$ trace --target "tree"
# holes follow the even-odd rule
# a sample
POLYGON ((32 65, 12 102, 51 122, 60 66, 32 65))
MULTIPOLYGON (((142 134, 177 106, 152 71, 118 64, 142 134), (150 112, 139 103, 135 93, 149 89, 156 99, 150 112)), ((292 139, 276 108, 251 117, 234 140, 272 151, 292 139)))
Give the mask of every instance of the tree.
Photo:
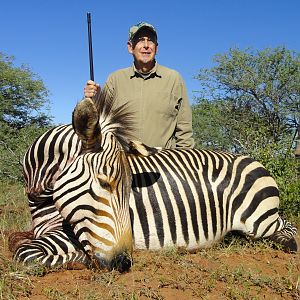
MULTIPOLYGON (((258 142, 259 147, 273 143, 286 142, 286 137, 291 142, 300 119, 300 55, 283 47, 272 49, 266 49, 261 51, 230 49, 228 53, 216 55, 214 61, 216 65, 210 69, 201 69, 197 77, 202 88, 199 92, 198 102, 193 108, 195 114, 200 116, 194 129, 198 145, 208 144, 202 139, 197 139, 199 128, 202 136, 212 137, 216 140, 210 140, 210 144, 233 151, 250 153, 256 146, 258 142), (211 119, 207 118, 201 121, 201 114, 215 116, 211 119), (199 127, 199 122, 203 122, 199 127)), ((285 146, 287 151, 290 143, 285 146)))
POLYGON ((13 64, 13 58, 0 53, 0 179, 21 179, 21 163, 23 155, 33 140, 50 126, 52 121, 47 111, 48 99, 47 101, 48 92, 41 79, 31 72, 29 68, 24 66, 16 67, 13 64))
POLYGON ((41 79, 37 78, 37 76, 31 72, 29 68, 25 66, 17 67, 13 66, 14 57, 9 57, 0 52, 0 122, 3 122, 14 128, 22 128, 26 126, 35 124, 40 127, 49 125, 51 123, 51 119, 48 114, 44 112, 47 108, 47 102, 46 97, 48 96, 48 92, 41 79))

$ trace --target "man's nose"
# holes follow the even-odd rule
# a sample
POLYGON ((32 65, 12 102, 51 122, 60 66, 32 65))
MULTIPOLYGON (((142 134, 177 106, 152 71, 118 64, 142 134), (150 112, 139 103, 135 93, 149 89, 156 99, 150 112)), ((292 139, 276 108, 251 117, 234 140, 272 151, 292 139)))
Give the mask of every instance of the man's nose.
POLYGON ((146 38, 144 41, 144 47, 147 48, 149 47, 149 42, 146 38))

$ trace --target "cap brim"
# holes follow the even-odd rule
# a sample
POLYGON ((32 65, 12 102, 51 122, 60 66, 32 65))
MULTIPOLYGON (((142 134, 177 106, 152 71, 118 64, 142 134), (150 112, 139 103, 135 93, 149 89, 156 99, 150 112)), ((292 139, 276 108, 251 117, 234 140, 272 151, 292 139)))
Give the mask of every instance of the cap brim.
POLYGON ((145 25, 144 25, 139 28, 138 29, 130 38, 130 41, 134 40, 133 39, 140 30, 144 28, 147 28, 155 34, 155 35, 157 39, 157 33, 152 27, 145 25))

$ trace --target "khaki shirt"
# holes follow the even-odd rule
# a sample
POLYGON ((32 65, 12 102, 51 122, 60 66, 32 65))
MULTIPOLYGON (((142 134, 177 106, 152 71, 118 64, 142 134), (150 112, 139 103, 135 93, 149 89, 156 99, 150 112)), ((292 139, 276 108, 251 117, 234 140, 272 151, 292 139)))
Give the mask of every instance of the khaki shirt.
POLYGON ((127 103, 130 110, 134 115, 135 127, 133 134, 135 138, 149 146, 166 148, 185 147, 194 147, 194 141, 192 135, 192 117, 191 108, 189 104, 185 85, 179 73, 156 63, 155 67, 146 77, 138 73, 134 65, 128 68, 119 70, 111 74, 108 78, 105 87, 113 94, 116 99, 115 106, 118 107, 127 103))

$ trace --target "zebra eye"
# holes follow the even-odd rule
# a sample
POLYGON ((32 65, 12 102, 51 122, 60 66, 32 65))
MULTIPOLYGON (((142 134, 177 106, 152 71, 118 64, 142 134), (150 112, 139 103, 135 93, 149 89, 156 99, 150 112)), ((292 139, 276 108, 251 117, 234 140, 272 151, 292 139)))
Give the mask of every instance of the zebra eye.
POLYGON ((112 189, 110 188, 110 184, 107 182, 99 180, 99 182, 102 188, 108 190, 112 189))
POLYGON ((108 177, 106 175, 102 174, 103 175, 98 175, 97 177, 100 185, 103 189, 110 190, 111 190, 111 188, 110 184, 108 180, 108 177))

